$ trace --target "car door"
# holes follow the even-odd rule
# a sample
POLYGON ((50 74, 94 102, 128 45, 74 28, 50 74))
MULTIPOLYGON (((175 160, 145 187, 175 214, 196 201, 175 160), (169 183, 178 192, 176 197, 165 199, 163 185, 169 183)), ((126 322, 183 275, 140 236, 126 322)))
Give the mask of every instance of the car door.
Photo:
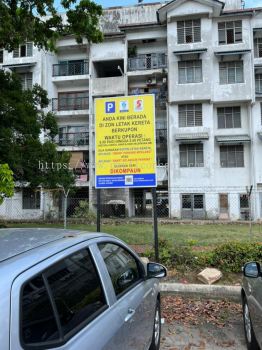
POLYGON ((85 244, 78 248, 72 247, 66 252, 64 251, 22 273, 13 283, 11 294, 11 317, 10 350, 29 349, 35 349, 88 350, 92 349, 101 350, 123 350, 123 323, 118 311, 113 305, 111 296, 106 291, 103 278, 103 272, 98 269, 96 263, 85 244))
POLYGON ((125 341, 123 349, 128 350, 143 350, 148 348, 152 338, 154 319, 155 308, 157 296, 157 282, 153 280, 144 280, 144 269, 142 264, 138 258, 129 250, 118 242, 100 242, 98 246, 108 272, 115 293, 117 309, 119 310, 124 326, 123 328, 125 341))
POLYGON ((262 345, 262 335, 261 331, 262 327, 262 277, 251 279, 250 277, 248 280, 249 295, 248 300, 252 322, 252 323, 256 337, 256 338, 260 345, 262 345))

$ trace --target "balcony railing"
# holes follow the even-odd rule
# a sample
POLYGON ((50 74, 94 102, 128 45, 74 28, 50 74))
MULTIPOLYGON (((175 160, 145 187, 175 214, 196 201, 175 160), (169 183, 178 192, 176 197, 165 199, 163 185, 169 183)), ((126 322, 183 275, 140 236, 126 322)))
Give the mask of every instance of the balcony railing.
POLYGON ((161 109, 166 109, 167 95, 167 91, 163 91, 165 92, 159 92, 159 93, 155 95, 155 100, 156 108, 161 109))
POLYGON ((156 129, 156 143, 159 144, 166 144, 167 142, 167 129, 156 129))
MULTIPOLYGON (((154 92, 149 92, 150 93, 154 93, 155 95, 155 105, 157 109, 162 109, 160 110, 166 109, 166 104, 168 95, 167 91, 162 91, 154 89, 154 92)), ((144 91, 144 89, 142 93, 141 94, 141 90, 139 88, 135 89, 132 89, 132 91, 129 91, 129 95, 139 95, 148 94, 148 91, 146 94, 144 91)))
POLYGON ((74 146, 89 145, 89 133, 87 132, 81 132, 77 133, 64 133, 57 136, 55 140, 56 144, 60 146, 74 146))
POLYGON ((62 76, 68 76, 81 75, 88 74, 89 72, 89 62, 86 60, 82 60, 84 61, 69 62, 65 63, 55 64, 53 66, 53 77, 62 76))
POLYGON ((89 105, 89 97, 76 97, 72 98, 66 97, 64 98, 56 98, 52 99, 52 110, 55 111, 60 111, 79 110, 83 110, 88 109, 89 105))
POLYGON ((145 54, 134 57, 128 59, 128 71, 147 70, 165 68, 167 67, 167 55, 163 53, 153 53, 151 54, 145 54))

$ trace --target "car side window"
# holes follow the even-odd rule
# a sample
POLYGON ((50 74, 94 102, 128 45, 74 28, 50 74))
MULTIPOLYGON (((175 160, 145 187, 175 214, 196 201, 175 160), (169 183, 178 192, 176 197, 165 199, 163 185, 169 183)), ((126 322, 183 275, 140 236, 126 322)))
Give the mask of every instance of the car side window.
POLYGON ((56 322, 55 317, 47 291, 42 277, 43 276, 39 275, 27 283, 23 289, 22 296, 22 327, 21 331, 22 339, 25 344, 33 344, 53 341, 58 339, 59 337, 58 327, 56 322))
POLYGON ((53 265, 33 279, 26 283, 22 291, 21 328, 22 342, 26 345, 32 345, 58 344, 65 341, 86 325, 108 307, 105 298, 98 274, 88 250, 84 249, 67 257, 59 262, 53 265))
POLYGON ((106 305, 104 294, 95 268, 87 250, 84 250, 76 254, 70 256, 55 265, 46 272, 47 280, 53 297, 55 302, 61 325, 63 334, 66 335, 80 325, 87 322, 90 318, 94 318, 106 305))
POLYGON ((142 276, 141 266, 135 257, 122 247, 118 245, 111 243, 102 243, 98 245, 103 258, 112 281, 113 286, 117 297, 119 297, 133 286, 137 284, 137 282, 141 280, 142 276))

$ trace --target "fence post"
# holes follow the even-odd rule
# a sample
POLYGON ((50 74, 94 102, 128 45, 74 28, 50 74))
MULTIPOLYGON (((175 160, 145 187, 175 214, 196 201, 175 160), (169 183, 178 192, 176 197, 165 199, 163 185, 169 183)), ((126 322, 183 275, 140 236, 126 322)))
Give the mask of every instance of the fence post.
POLYGON ((101 194, 100 189, 97 189, 97 232, 100 232, 101 230, 101 224, 100 226, 101 222, 101 194))
POLYGON ((65 191, 63 188, 64 194, 64 229, 68 228, 67 227, 67 203, 68 195, 70 190, 65 191))
POLYGON ((252 212, 253 212, 252 208, 252 204, 253 204, 251 200, 252 193, 253 187, 253 185, 251 185, 250 190, 248 192, 248 197, 249 213, 249 228, 250 240, 254 239, 253 238, 253 232, 252 228, 253 230, 252 223, 252 212))
POLYGON ((153 219, 154 235, 154 239, 155 255, 155 259, 157 263, 159 260, 159 247, 158 234, 158 230, 157 213, 157 199, 156 188, 152 188, 153 209, 153 219))
POLYGON ((43 198, 42 200, 43 210, 43 219, 45 222, 46 218, 46 209, 45 211, 46 207, 46 204, 45 191, 42 190, 42 194, 43 198))

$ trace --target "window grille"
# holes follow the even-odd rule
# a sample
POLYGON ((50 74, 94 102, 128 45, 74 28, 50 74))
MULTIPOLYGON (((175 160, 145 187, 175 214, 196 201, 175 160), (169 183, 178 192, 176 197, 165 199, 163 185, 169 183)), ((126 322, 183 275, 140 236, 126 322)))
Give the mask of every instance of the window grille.
POLYGON ((204 165, 203 144, 182 144, 179 149, 180 151, 180 167, 203 167, 204 165))
POLYGON ((229 84, 242 83, 244 82, 243 65, 243 61, 234 61, 232 62, 221 62, 220 61, 219 66, 220 84, 229 84))
POLYGON ((180 84, 193 83, 197 83, 202 82, 202 61, 200 60, 195 60, 193 61, 182 61, 178 62, 179 78, 179 82, 180 84))
POLYGON ((233 145, 231 146, 220 146, 220 159, 221 167, 224 168, 231 168, 244 167, 244 149, 243 145, 233 145))
POLYGON ((201 21, 200 19, 196 19, 194 20, 178 21, 177 24, 177 30, 178 44, 191 43, 196 42, 200 42, 201 40, 201 21))
POLYGON ((219 43, 221 45, 229 44, 233 44, 242 42, 242 21, 231 21, 227 22, 224 22, 218 23, 218 27, 219 43))
POLYGON ((178 106, 179 118, 179 127, 187 127, 202 126, 202 105, 200 104, 186 104, 184 105, 180 105, 178 106))
POLYGON ((241 108, 239 107, 223 107, 217 109, 218 123, 218 129, 237 128, 241 128, 241 108))

